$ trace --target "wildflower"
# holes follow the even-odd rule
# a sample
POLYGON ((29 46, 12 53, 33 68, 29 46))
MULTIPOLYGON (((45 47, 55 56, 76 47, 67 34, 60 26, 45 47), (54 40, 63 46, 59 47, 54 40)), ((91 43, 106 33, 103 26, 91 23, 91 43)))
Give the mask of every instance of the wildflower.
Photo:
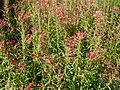
POLYGON ((87 33, 85 32, 81 32, 81 35, 82 39, 86 38, 87 33))
POLYGON ((27 87, 27 90, 32 90, 32 83, 29 83, 27 87))
POLYGON ((61 18, 63 16, 62 12, 58 12, 57 16, 61 18))
POLYGON ((40 46, 45 46, 46 45, 46 41, 44 40, 45 39, 41 40, 40 44, 42 45, 40 46))
POLYGON ((17 43, 16 40, 12 40, 10 43, 13 45, 15 45, 17 43))
POLYGON ((23 71, 24 67, 24 63, 22 62, 19 63, 20 71, 23 71))
POLYGON ((75 34, 79 37, 81 34, 81 32, 79 31, 75 34))
POLYGON ((0 26, 1 24, 4 28, 6 26, 6 22, 5 19, 1 19, 3 20, 0 20, 0 26))
POLYGON ((119 74, 120 73, 116 70, 112 70, 112 74, 115 76, 119 74))
POLYGON ((56 15, 55 14, 54 12, 51 12, 50 15, 52 18, 56 15))
POLYGON ((46 35, 48 33, 44 30, 43 29, 40 33, 40 35, 46 35))
POLYGON ((111 63, 108 61, 107 61, 103 63, 106 64, 106 65, 111 63))
POLYGON ((69 46, 73 49, 75 48, 75 44, 73 43, 69 46))
POLYGON ((103 67, 106 65, 103 63, 102 66, 103 67))
POLYGON ((115 80, 120 80, 119 77, 115 77, 115 80))
POLYGON ((80 36, 83 40, 86 36, 86 32, 82 32, 78 31, 76 34, 79 39, 80 36))
POLYGON ((63 79, 65 74, 63 72, 61 75, 61 79, 63 79))
POLYGON ((4 47, 5 42, 4 41, 0 41, 0 50, 1 52, 3 45, 4 47))
POLYGON ((75 48, 75 42, 71 39, 68 40, 68 44, 72 50, 73 49, 75 48))
POLYGON ((100 19, 103 14, 103 12, 101 11, 97 11, 93 13, 93 17, 97 20, 100 19))
POLYGON ((95 52, 90 52, 90 56, 89 59, 91 60, 95 60, 97 55, 95 52))
POLYGON ((77 41, 78 39, 77 35, 74 35, 73 38, 74 41, 77 41))
POLYGON ((97 52, 100 52, 100 49, 102 48, 98 47, 97 48, 97 52))
POLYGON ((103 51, 106 52, 107 52, 107 51, 106 47, 103 51))
POLYGON ((27 44, 30 44, 32 36, 31 34, 27 34, 26 36, 25 34, 25 39, 27 44))
POLYGON ((102 56, 99 56, 100 59, 104 59, 106 57, 102 56))
POLYGON ((42 2, 42 0, 38 0, 38 2, 42 2))
POLYGON ((0 34, 1 34, 3 35, 7 33, 4 31, 3 30, 0 34))
POLYGON ((44 56, 41 58, 47 62, 47 64, 48 64, 52 63, 51 62, 49 58, 51 56, 48 54, 44 56))
POLYGON ((62 5, 61 7, 60 3, 57 9, 57 16, 60 18, 64 17, 63 16, 62 9, 62 5))

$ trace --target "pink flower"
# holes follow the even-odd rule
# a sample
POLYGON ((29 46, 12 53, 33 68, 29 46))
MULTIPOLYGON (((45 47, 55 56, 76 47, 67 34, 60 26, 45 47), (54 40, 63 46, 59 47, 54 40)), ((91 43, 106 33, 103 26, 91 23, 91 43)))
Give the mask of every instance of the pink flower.
POLYGON ((63 79, 65 74, 63 72, 61 75, 61 79, 63 79))
POLYGON ((31 34, 27 34, 25 37, 26 41, 27 40, 31 37, 31 34))
POLYGON ((32 83, 29 83, 27 87, 27 90, 32 90, 32 83))
POLYGON ((102 56, 99 56, 100 59, 104 59, 106 57, 102 56))
POLYGON ((40 44, 42 45, 40 46, 45 46, 46 45, 46 41, 44 40, 45 39, 41 40, 40 44))
POLYGON ((85 32, 81 32, 81 35, 82 39, 86 38, 87 33, 85 32))
POLYGON ((102 51, 104 51, 104 53, 108 51, 107 50, 106 48, 102 51))
POLYGON ((51 17, 54 17, 55 15, 54 11, 53 13, 52 11, 50 14, 51 17))
POLYGON ((86 38, 87 33, 86 32, 82 32, 78 31, 76 34, 78 38, 81 37, 82 39, 86 38))
POLYGON ((50 55, 48 54, 45 55, 41 58, 46 61, 47 64, 50 64, 51 63, 50 59, 50 55))
POLYGON ((117 75, 120 73, 116 70, 112 70, 112 74, 116 76, 117 75))
POLYGON ((38 2, 42 2, 42 0, 38 0, 38 2))
POLYGON ((0 20, 0 26, 1 24, 4 28, 6 26, 6 22, 5 19, 1 19, 3 20, 0 20))
POLYGON ((81 32, 79 31, 75 34, 79 37, 81 34, 81 32))
POLYGON ((20 71, 23 71, 24 67, 24 63, 22 62, 19 63, 20 71))
POLYGON ((91 60, 95 60, 97 55, 95 52, 90 52, 90 56, 89 59, 91 60))
POLYGON ((101 48, 99 47, 97 47, 97 52, 100 52, 101 48))
POLYGON ((78 41, 78 39, 77 35, 74 35, 73 38, 74 41, 78 41))
POLYGON ((72 50, 73 49, 75 48, 75 42, 71 39, 68 40, 68 44, 72 50))
POLYGON ((73 49, 75 48, 75 44, 73 43, 69 45, 71 46, 70 47, 73 49))
POLYGON ((4 47, 5 42, 4 41, 0 41, 0 50, 1 52, 3 45, 4 47))
POLYGON ((25 39, 27 44, 30 44, 32 36, 31 34, 27 34, 26 36, 25 34, 25 39))
POLYGON ((93 17, 97 20, 100 19, 103 14, 103 12, 101 11, 97 11, 93 13, 93 17))
POLYGON ((107 65, 111 63, 109 61, 105 61, 107 62, 105 62, 103 63, 107 65))
POLYGON ((63 15, 62 12, 58 12, 57 15, 60 19, 63 15))

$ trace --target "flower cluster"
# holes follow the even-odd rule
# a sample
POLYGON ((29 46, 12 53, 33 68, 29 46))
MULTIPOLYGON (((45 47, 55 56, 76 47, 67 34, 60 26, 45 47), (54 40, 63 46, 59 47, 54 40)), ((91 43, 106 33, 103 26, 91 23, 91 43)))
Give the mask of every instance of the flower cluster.
POLYGON ((74 49, 76 46, 77 41, 81 39, 81 40, 86 38, 87 33, 85 32, 77 31, 69 40, 68 38, 67 44, 71 47, 69 48, 74 49))
POLYGON ((112 83, 112 80, 119 80, 119 75, 118 77, 119 73, 115 68, 114 64, 112 62, 108 61, 105 62, 101 64, 103 65, 99 68, 104 71, 102 72, 104 73, 102 73, 98 75, 102 78, 108 78, 110 83, 112 83))

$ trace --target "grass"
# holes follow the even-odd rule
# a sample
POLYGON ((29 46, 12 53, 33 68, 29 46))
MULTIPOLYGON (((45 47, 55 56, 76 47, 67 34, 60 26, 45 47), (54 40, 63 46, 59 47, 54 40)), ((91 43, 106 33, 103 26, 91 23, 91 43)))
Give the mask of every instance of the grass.
POLYGON ((120 0, 58 0, 31 0, 13 1, 13 3, 9 3, 9 0, 4 0, 3 18, 0 21, 0 83, 0 90, 119 90, 120 86, 120 40, 120 0))

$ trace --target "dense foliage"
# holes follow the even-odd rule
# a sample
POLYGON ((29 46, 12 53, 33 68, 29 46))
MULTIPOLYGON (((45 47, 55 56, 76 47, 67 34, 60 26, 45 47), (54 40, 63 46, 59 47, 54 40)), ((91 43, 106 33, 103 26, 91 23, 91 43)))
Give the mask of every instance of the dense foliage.
POLYGON ((1 11, 3 12, 3 16, 0 20, 0 90, 120 90, 120 43, 120 0, 17 0, 14 2, 10 3, 10 0, 3 0, 3 8, 1 11))

